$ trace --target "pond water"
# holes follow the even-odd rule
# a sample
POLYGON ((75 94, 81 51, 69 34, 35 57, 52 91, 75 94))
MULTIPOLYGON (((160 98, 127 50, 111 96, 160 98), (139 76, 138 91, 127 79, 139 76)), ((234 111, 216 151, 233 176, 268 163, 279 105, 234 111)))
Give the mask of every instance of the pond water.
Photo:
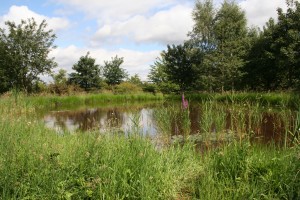
POLYGON ((153 111, 155 107, 154 105, 144 105, 142 106, 124 106, 104 107, 88 108, 76 110, 68 110, 52 111, 44 116, 44 121, 47 127, 52 128, 56 130, 61 133, 67 130, 71 132, 78 131, 85 132, 91 130, 97 130, 104 133, 108 131, 115 131, 122 132, 128 134, 133 131, 134 128, 138 128, 140 134, 153 136, 158 133, 153 118, 153 111))
POLYGON ((44 117, 45 126, 57 130, 58 134, 65 131, 74 132, 78 131, 85 132, 89 130, 98 131, 101 133, 106 133, 111 132, 128 135, 134 132, 145 136, 154 137, 162 135, 167 136, 174 137, 186 134, 201 136, 206 136, 211 140, 229 139, 236 136, 240 137, 251 136, 252 139, 266 143, 273 141, 280 143, 285 142, 287 138, 291 139, 295 134, 299 134, 299 115, 295 111, 270 108, 264 108, 246 105, 227 105, 216 103, 194 103, 190 104, 188 109, 183 109, 180 103, 168 103, 132 105, 98 106, 91 108, 84 108, 67 110, 63 109, 48 112, 44 117))

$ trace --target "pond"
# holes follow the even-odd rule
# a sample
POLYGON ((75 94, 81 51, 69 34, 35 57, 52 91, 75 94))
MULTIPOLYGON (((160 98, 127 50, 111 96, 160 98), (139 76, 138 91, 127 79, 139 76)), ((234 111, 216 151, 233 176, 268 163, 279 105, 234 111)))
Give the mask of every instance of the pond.
POLYGON ((45 126, 54 129, 61 134, 65 131, 74 132, 98 131, 100 133, 115 133, 128 135, 133 133, 151 137, 163 136, 173 138, 180 138, 184 135, 191 135, 196 140, 217 141, 229 140, 234 137, 243 138, 249 137, 253 140, 265 143, 275 142, 281 144, 291 141, 298 134, 300 126, 299 121, 299 113, 288 109, 284 109, 245 104, 232 105, 213 102, 195 103, 191 103, 188 109, 183 109, 179 101, 174 103, 132 104, 108 106, 98 106, 87 108, 71 109, 67 110, 63 108, 55 111, 48 112, 44 117, 45 126))

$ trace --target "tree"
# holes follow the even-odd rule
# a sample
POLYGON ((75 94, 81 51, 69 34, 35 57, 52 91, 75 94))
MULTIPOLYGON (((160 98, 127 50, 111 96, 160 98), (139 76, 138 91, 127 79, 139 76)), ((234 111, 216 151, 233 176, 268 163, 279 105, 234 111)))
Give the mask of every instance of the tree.
POLYGON ((215 18, 214 30, 216 41, 217 46, 214 55, 214 60, 213 62, 216 67, 218 73, 219 87, 220 90, 234 89, 235 85, 242 77, 242 69, 245 63, 244 61, 244 57, 246 53, 246 49, 244 45, 247 34, 247 23, 244 11, 233 1, 227 1, 225 0, 217 14, 215 18))
POLYGON ((193 88, 194 84, 199 76, 199 67, 203 61, 201 52, 198 48, 194 48, 190 43, 186 42, 182 45, 176 45, 178 46, 172 45, 173 46, 168 45, 166 51, 163 51, 162 55, 164 62, 164 71, 167 75, 168 80, 174 83, 179 85, 181 92, 193 88))
POLYGON ((111 61, 104 61, 103 74, 104 78, 105 76, 105 82, 106 80, 107 84, 112 85, 120 84, 123 80, 127 78, 128 76, 127 72, 123 68, 119 67, 123 64, 124 61, 122 57, 120 58, 117 57, 119 56, 115 56, 114 59, 112 56, 111 61))
POLYGON ((213 53, 217 46, 216 41, 214 29, 216 12, 213 6, 213 0, 207 0, 201 1, 197 0, 194 9, 192 13, 193 19, 195 23, 192 31, 188 34, 190 37, 190 41, 195 47, 200 49, 203 53, 203 62, 199 67, 201 72, 199 77, 197 81, 197 85, 198 89, 202 89, 206 90, 213 91, 214 87, 215 87, 217 78, 216 79, 217 74, 213 59, 213 53))
POLYGON ((243 78, 244 85, 248 88, 254 90, 275 90, 278 86, 279 82, 277 78, 278 71, 275 62, 275 53, 272 48, 273 42, 273 33, 276 27, 274 19, 270 19, 267 23, 262 32, 261 32, 256 36, 254 36, 252 45, 247 54, 246 58, 247 62, 244 68, 245 75, 243 78))
POLYGON ((282 81, 280 81, 280 86, 285 89, 294 88, 300 85, 299 77, 300 77, 300 23, 300 4, 298 1, 289 0, 287 3, 288 8, 285 14, 281 8, 278 9, 278 22, 275 31, 273 32, 273 36, 274 42, 272 47, 276 54, 275 61, 277 66, 278 72, 278 79, 282 81))
POLYGON ((202 4, 202 1, 197 0, 195 6, 192 13, 193 19, 195 23, 193 27, 193 31, 188 34, 190 37, 192 41, 192 43, 202 50, 201 51, 208 53, 215 49, 216 45, 214 29, 215 15, 216 15, 215 11, 213 7, 213 1, 211 0, 205 0, 202 4))
POLYGON ((138 74, 134 74, 136 75, 130 77, 128 80, 128 82, 129 82, 138 86, 141 86, 143 83, 140 78, 138 74))
POLYGON ((70 82, 78 85, 86 91, 88 91, 92 89, 93 88, 99 88, 101 80, 100 75, 100 70, 99 65, 95 64, 95 59, 89 56, 89 52, 84 56, 80 57, 79 61, 75 64, 73 65, 72 69, 76 71, 75 73, 71 73, 70 76, 70 82))
POLYGON ((150 71, 148 75, 149 80, 153 83, 158 84, 165 82, 167 82, 167 74, 166 74, 164 69, 165 67, 164 62, 162 58, 157 58, 153 65, 150 66, 150 71))
POLYGON ((39 80, 39 75, 52 72, 50 70, 56 66, 53 58, 49 58, 49 52, 55 47, 53 43, 56 37, 52 30, 46 30, 47 24, 45 20, 39 24, 32 18, 26 21, 22 20, 20 24, 17 25, 13 22, 9 21, 5 22, 7 29, 0 29, 0 81, 2 82, 0 85, 3 92, 13 88, 30 92, 32 92, 34 86, 39 80))
POLYGON ((260 90, 292 89, 299 89, 300 83, 299 76, 300 78, 300 34, 299 36, 300 28, 300 2, 289 0, 287 2, 288 8, 285 14, 281 8, 278 9, 278 22, 275 23, 274 19, 270 19, 264 28, 262 32, 250 50, 247 58, 248 60, 245 70, 246 73, 245 80, 251 89, 260 90))
POLYGON ((214 9, 212 0, 206 0, 202 1, 198 0, 192 14, 195 23, 191 33, 189 33, 190 41, 194 46, 195 48, 199 48, 203 55, 203 61, 199 68, 199 77, 197 80, 198 89, 210 90, 208 91, 234 89, 235 86, 243 76, 242 70, 245 64, 244 59, 246 52, 247 46, 245 46, 247 33, 246 20, 245 14, 235 2, 225 0, 219 10, 214 9))
POLYGON ((63 69, 60 69, 58 73, 59 74, 53 74, 51 75, 54 81, 54 84, 66 84, 67 82, 67 71, 63 69))

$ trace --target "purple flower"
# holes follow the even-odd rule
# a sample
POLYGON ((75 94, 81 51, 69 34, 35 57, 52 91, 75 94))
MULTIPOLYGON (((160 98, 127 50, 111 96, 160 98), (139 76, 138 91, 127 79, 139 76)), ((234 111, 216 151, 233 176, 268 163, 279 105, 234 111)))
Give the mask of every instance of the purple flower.
POLYGON ((187 109, 188 107, 188 101, 185 99, 184 94, 183 92, 182 97, 182 105, 183 109, 187 109))

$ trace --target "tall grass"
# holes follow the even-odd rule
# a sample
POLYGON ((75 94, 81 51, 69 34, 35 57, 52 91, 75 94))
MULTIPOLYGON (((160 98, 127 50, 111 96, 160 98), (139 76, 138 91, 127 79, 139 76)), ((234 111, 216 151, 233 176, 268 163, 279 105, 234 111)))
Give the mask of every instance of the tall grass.
MULTIPOLYGON (((194 93, 186 94, 187 99, 194 101, 210 101, 225 102, 233 104, 238 103, 243 103, 247 102, 248 103, 255 104, 259 103, 261 105, 268 106, 272 106, 289 107, 297 110, 300 105, 300 98, 299 94, 295 93, 287 92, 276 92, 278 93, 272 92, 265 93, 237 92, 230 92, 228 93, 194 93)), ((165 97, 170 100, 180 100, 181 96, 179 95, 169 95, 165 97)))
MULTIPOLYGON (((46 128, 42 122, 38 120, 34 101, 25 100, 16 102, 12 99, 6 99, 0 106, 0 199, 300 199, 300 146, 298 140, 294 140, 294 146, 283 148, 274 145, 262 146, 251 143, 247 136, 242 140, 227 141, 218 147, 204 153, 198 152, 193 143, 187 142, 182 144, 174 143, 159 149, 147 138, 142 137, 137 133, 133 133, 126 136, 118 134, 100 134, 96 132, 82 132, 58 134, 54 131, 46 128)), ((211 120, 208 116, 224 108, 209 102, 204 109, 208 113, 205 119, 211 120)), ((162 119, 169 120, 173 112, 183 112, 174 108, 172 112, 167 113, 162 119)), ((224 116, 220 114, 218 117, 220 121, 217 127, 222 125, 224 116)), ((139 130, 133 128, 132 131, 139 130)))
POLYGON ((169 106, 167 105, 162 108, 157 108, 154 112, 154 117, 159 132, 166 136, 179 135, 187 136, 193 134, 190 139, 205 142, 215 142, 225 140, 230 140, 234 138, 241 140, 250 137, 252 140, 259 141, 266 143, 271 143, 274 139, 278 145, 291 145, 293 138, 299 135, 299 112, 285 107, 277 107, 261 105, 259 102, 255 104, 247 102, 237 103, 233 104, 228 102, 220 102, 212 100, 208 101, 204 101, 199 104, 194 104, 191 108, 190 106, 191 111, 187 111, 188 114, 184 114, 183 110, 177 104, 169 106), (195 129, 192 130, 192 123, 198 127, 195 133, 195 129), (190 114, 195 108, 198 109, 198 113, 190 114))
POLYGON ((179 194, 180 188, 190 179, 201 170, 201 165, 197 164, 198 157, 191 144, 184 147, 175 146, 167 150, 157 151, 151 141, 141 137, 137 134, 133 134, 128 137, 117 135, 101 135, 92 132, 84 134, 83 133, 58 135, 54 131, 46 129, 42 123, 36 120, 31 116, 18 115, 18 112, 11 111, 11 119, 1 113, 0 128, 1 135, 0 140, 0 195, 2 199, 82 199, 86 198, 99 199, 163 199, 176 198, 179 194))
MULTIPOLYGON (((163 100, 163 96, 159 94, 155 95, 147 93, 133 94, 128 94, 124 95, 120 94, 84 94, 73 96, 59 96, 53 95, 43 96, 37 95, 39 96, 28 96, 21 93, 14 95, 15 102, 21 102, 26 105, 30 104, 36 107, 53 107, 51 108, 58 107, 68 106, 95 105, 120 102, 119 103, 129 102, 150 101, 158 101, 163 100)), ((2 97, 0 100, 1 103, 5 103, 6 101, 10 101, 13 99, 9 97, 2 97)))
POLYGON ((291 149, 278 149, 274 146, 267 146, 251 145, 251 142, 244 141, 242 143, 234 142, 217 149, 215 151, 204 157, 202 162, 206 163, 204 167, 205 174, 200 175, 195 181, 194 194, 197 199, 300 199, 300 170, 300 159, 296 152, 299 150, 299 146, 291 149))

